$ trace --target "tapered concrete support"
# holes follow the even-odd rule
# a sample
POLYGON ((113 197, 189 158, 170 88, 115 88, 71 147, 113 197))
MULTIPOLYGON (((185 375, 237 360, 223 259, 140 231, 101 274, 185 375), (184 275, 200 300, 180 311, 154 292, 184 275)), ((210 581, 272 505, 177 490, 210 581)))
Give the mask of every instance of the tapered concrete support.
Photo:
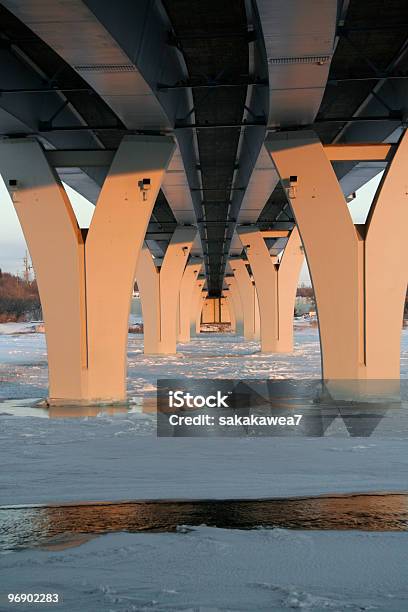
POLYGON ((203 313, 203 309, 205 301, 207 298, 207 293, 204 293, 201 297, 199 301, 197 314, 196 317, 196 328, 195 335, 197 336, 202 333, 201 332, 201 321, 203 313))
POLYGON ((207 298, 207 292, 205 292, 201 297, 199 302, 199 306, 196 317, 196 335, 198 335, 201 333, 201 329, 202 313, 205 301, 207 298))
POLYGON ((240 259, 231 259, 230 264, 236 280, 242 306, 244 335, 245 339, 250 340, 254 339, 255 335, 255 320, 256 300, 255 289, 248 271, 245 260, 240 259))
MULTIPOLYGON (((296 292, 300 271, 304 258, 299 234, 296 228, 292 231, 288 240, 282 257, 279 264, 276 257, 271 257, 262 234, 256 227, 244 226, 236 228, 247 255, 255 281, 256 290, 258 298, 260 319, 260 339, 262 352, 293 352, 293 320, 296 292)), ((255 306, 254 308, 254 325, 255 323, 255 306)))
POLYGON ((226 301, 226 303, 228 307, 229 316, 230 320, 231 330, 234 334, 236 331, 236 322, 234 309, 232 301, 228 294, 228 292, 222 294, 223 297, 226 301))
POLYGON ((180 287, 178 306, 178 342, 189 342, 191 338, 190 328, 191 326, 191 313, 193 306, 193 300, 195 296, 195 293, 197 278, 202 266, 202 260, 194 259, 188 262, 184 271, 180 287))
POLYGON ((228 290, 228 299, 234 313, 235 321, 235 333, 238 335, 244 335, 244 317, 242 304, 236 278, 231 276, 230 277, 226 276, 224 281, 227 286, 228 290))
POLYGON ((207 292, 202 290, 206 281, 200 279, 196 281, 196 286, 193 297, 192 302, 192 306, 190 316, 190 336, 193 337, 198 335, 201 331, 201 323, 202 311, 205 300, 207 296, 207 292))
POLYGON ((255 308, 255 330, 254 337, 256 340, 260 340, 260 316, 259 301, 258 296, 255 285, 254 286, 255 308))
POLYGON ((0 142, 0 171, 12 198, 29 248, 36 274, 44 317, 48 355, 50 403, 98 402, 123 401, 126 397, 126 352, 129 310, 137 261, 153 206, 174 147, 170 139, 162 137, 129 136, 124 138, 116 153, 100 194, 89 231, 80 231, 68 198, 58 177, 50 166, 40 145, 34 140, 9 140, 0 142), (137 184, 145 178, 151 178, 150 191, 143 193, 137 184))
MULTIPOLYGON (((403 135, 378 189, 365 226, 354 226, 344 197, 330 162, 328 154, 314 133, 287 133, 271 138, 266 144, 285 188, 300 231, 312 279, 317 305, 320 332, 323 378, 328 379, 400 379, 400 342, 403 312, 408 275, 408 243, 406 236, 408 225, 408 184, 407 180, 408 142, 407 131, 403 135)), ((371 153, 370 146, 361 145, 367 155, 371 153)), ((339 146, 338 155, 344 154, 339 146)))
POLYGON ((228 299, 222 294, 220 298, 220 305, 221 315, 220 322, 225 323, 231 324, 230 305, 229 307, 228 299))
POLYGON ((206 293, 203 293, 203 288, 205 283, 205 279, 197 279, 194 286, 190 312, 190 338, 195 336, 200 333, 201 315, 203 303, 206 293), (199 320, 198 326, 197 324, 197 320, 199 320))
POLYGON ((235 333, 236 333, 236 321, 235 312, 232 300, 229 296, 226 296, 227 301, 229 308, 230 317, 231 321, 231 331, 235 333))
POLYGON ((161 268, 157 268, 147 246, 143 246, 136 272, 136 279, 140 294, 144 327, 144 354, 175 354, 177 338, 177 318, 179 293, 183 275, 190 251, 197 232, 196 228, 189 226, 178 226, 174 232, 166 251, 161 268))

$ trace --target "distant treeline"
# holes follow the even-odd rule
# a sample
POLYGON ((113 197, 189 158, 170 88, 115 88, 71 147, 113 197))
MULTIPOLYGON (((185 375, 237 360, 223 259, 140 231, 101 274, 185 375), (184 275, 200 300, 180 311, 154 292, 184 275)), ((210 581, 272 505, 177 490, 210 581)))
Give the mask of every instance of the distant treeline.
POLYGON ((295 294, 299 297, 305 297, 309 298, 314 299, 314 295, 313 288, 309 286, 301 286, 297 288, 297 294, 295 294))
POLYGON ((0 268, 0 322, 18 322, 16 321, 39 319, 41 318, 41 308, 37 285, 36 281, 26 281, 19 277, 11 274, 2 272, 0 268))
MULTIPOLYGON (((297 288, 297 296, 302 297, 311 298, 314 302, 314 295, 313 288, 308 286, 302 286, 297 288)), ((408 291, 407 291, 404 308, 404 320, 408 320, 408 291)))
MULTIPOLYGON (((36 281, 26 281, 20 277, 9 273, 5 273, 0 270, 0 322, 16 322, 24 320, 40 320, 42 317, 40 300, 36 281)), ((309 286, 302 286, 297 288, 297 296, 309 298, 314 300, 314 295, 313 288, 309 286)), ((408 291, 407 293, 404 310, 404 319, 408 319, 408 291)))

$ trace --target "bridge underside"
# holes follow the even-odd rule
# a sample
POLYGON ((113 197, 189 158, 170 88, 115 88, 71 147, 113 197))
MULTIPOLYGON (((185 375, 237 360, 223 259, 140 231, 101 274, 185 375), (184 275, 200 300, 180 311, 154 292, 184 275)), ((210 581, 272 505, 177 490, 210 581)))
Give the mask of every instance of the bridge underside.
POLYGON ((406 127, 408 60, 408 5, 401 0, 389 3, 358 0, 318 0, 310 6, 301 0, 291 0, 286 4, 268 0, 169 0, 114 3, 94 0, 36 1, 11 0, 0 3, 0 25, 2 85, 0 92, 0 170, 20 219, 36 271, 45 320, 50 370, 51 401, 121 401, 125 398, 127 319, 135 282, 143 305, 145 353, 170 354, 197 332, 204 303, 205 318, 223 308, 232 328, 247 339, 259 338, 262 352, 293 351, 293 310, 300 269, 306 257, 315 294, 322 352, 322 377, 329 380, 399 380, 400 331, 407 284, 405 230, 407 226, 406 127), (385 173, 364 225, 354 226, 347 203, 359 187, 381 171, 385 173), (70 185, 96 205, 90 228, 79 228, 62 183, 70 185), (387 302, 379 304, 378 295, 387 295, 387 302), (71 320, 63 333, 61 320, 71 320), (64 268, 64 283, 57 277, 64 268))

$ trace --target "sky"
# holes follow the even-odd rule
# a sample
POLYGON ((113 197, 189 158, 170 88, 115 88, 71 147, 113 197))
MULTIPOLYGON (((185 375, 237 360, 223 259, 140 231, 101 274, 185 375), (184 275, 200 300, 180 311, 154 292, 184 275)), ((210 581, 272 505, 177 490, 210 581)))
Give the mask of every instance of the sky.
MULTIPOLYGON (((356 192, 356 197, 348 205, 351 216, 355 224, 364 224, 366 220, 373 199, 383 174, 383 170, 381 172, 359 189, 356 192)), ((305 261, 300 274, 299 283, 304 284, 311 285, 310 277, 307 265, 305 261)))
MULTIPOLYGON (((27 247, 21 227, 9 194, 1 177, 0 178, 0 269, 4 272, 10 272, 14 274, 20 274, 23 269, 23 261, 27 247)), ((95 207, 87 200, 67 185, 63 184, 66 190, 81 228, 89 227, 92 216, 95 207)))
MULTIPOLYGON (((3 181, 0 176, 0 267, 2 271, 21 274, 23 267, 23 261, 27 247, 20 225, 11 200, 3 181)), ((370 206, 382 174, 380 173, 356 192, 356 198, 348 205, 354 223, 364 223, 370 206)), ((81 228, 89 227, 94 208, 90 202, 68 186, 64 185, 81 228)), ((306 264, 302 268, 299 282, 310 284, 310 279, 306 264)))

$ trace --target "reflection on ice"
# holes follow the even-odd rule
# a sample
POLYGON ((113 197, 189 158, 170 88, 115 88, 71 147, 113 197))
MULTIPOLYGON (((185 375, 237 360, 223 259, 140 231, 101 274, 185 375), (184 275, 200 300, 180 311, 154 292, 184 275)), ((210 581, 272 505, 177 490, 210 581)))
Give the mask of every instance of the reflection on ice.
POLYGON ((34 417, 56 419, 76 419, 94 417, 99 417, 105 415, 111 415, 111 416, 128 413, 131 414, 138 413, 155 414, 157 409, 157 401, 155 397, 139 397, 133 398, 131 403, 98 406, 76 405, 65 406, 61 405, 55 406, 50 406, 42 399, 37 398, 29 399, 20 399, 6 400, 0 403, 0 417, 5 416, 34 417))
POLYGON ((316 530, 408 531, 408 495, 400 494, 359 494, 280 499, 228 500, 171 500, 82 503, 47 506, 15 507, 0 507, 0 551, 41 546, 56 550, 83 544, 92 536, 117 532, 155 532, 188 531, 195 526, 204 525, 227 529, 244 529, 274 528, 316 530))

